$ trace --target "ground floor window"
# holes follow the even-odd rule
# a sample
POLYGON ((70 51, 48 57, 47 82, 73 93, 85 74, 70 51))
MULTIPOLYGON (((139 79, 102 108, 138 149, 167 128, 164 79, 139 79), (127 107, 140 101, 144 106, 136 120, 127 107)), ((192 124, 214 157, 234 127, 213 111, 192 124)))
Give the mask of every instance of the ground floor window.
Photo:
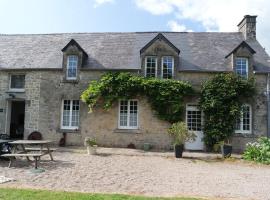
POLYGON ((79 127, 79 111, 80 109, 79 100, 63 100, 62 107, 62 118, 61 127, 64 129, 78 129, 79 127))
POLYGON ((245 133, 250 134, 251 132, 251 119, 252 121, 251 114, 251 106, 247 104, 245 104, 241 107, 241 111, 240 118, 236 120, 235 131, 235 133, 245 133))
POLYGON ((119 128, 124 129, 137 129, 138 127, 138 101, 136 100, 120 100, 119 103, 119 128))
POLYGON ((199 109, 197 105, 187 105, 186 112, 186 122, 188 129, 188 130, 195 131, 202 131, 202 111, 200 110, 199 109))

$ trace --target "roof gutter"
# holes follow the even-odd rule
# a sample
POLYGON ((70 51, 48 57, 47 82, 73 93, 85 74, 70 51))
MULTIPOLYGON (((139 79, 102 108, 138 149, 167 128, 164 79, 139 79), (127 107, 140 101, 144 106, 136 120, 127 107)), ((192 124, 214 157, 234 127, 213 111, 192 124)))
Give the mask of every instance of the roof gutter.
POLYGON ((267 92, 266 90, 267 98, 267 137, 270 138, 270 84, 269 86, 270 82, 270 73, 268 73, 267 80, 267 92))

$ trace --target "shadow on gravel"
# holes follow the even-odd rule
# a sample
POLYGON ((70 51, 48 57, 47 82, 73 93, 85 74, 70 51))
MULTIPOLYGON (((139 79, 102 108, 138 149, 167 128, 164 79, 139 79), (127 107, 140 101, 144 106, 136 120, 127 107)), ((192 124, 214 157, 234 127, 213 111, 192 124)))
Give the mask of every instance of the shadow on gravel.
MULTIPOLYGON (((56 160, 53 161, 49 160, 40 160, 38 166, 38 167, 43 168, 47 170, 52 170, 50 171, 56 170, 59 168, 71 168, 75 165, 74 164, 66 161, 56 160)), ((28 161, 25 159, 16 159, 15 162, 14 160, 10 169, 14 168, 16 169, 28 167, 33 167, 34 169, 34 160, 28 161)), ((8 167, 9 163, 9 161, 7 160, 0 160, 0 167, 8 167)))

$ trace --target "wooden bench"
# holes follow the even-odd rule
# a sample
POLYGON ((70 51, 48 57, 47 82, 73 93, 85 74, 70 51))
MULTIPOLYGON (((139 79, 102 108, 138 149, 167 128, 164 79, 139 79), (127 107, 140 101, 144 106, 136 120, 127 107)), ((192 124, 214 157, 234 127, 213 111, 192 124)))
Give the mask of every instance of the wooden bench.
MULTIPOLYGON (((28 151, 46 151, 47 153, 48 149, 44 148, 40 149, 42 148, 30 147, 25 147, 25 150, 28 151)), ((48 150, 52 152, 57 150, 57 148, 51 148, 48 150)))
POLYGON ((9 166, 8 166, 10 169, 13 160, 17 157, 27 157, 25 158, 33 157, 35 161, 35 169, 39 168, 38 167, 38 158, 39 160, 41 156, 45 154, 37 153, 32 154, 24 153, 12 153, 10 154, 3 154, 0 156, 10 158, 9 166))

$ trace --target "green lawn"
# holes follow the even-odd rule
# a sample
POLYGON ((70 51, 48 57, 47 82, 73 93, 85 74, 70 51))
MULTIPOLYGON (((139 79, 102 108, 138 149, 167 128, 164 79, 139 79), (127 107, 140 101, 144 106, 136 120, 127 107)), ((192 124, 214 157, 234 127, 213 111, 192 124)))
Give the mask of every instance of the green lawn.
POLYGON ((150 197, 134 196, 125 195, 111 194, 92 194, 80 193, 62 192, 58 192, 39 190, 20 189, 4 188, 0 188, 0 200, 152 200, 156 199, 161 200, 198 200, 200 199, 192 198, 159 198, 150 197))

